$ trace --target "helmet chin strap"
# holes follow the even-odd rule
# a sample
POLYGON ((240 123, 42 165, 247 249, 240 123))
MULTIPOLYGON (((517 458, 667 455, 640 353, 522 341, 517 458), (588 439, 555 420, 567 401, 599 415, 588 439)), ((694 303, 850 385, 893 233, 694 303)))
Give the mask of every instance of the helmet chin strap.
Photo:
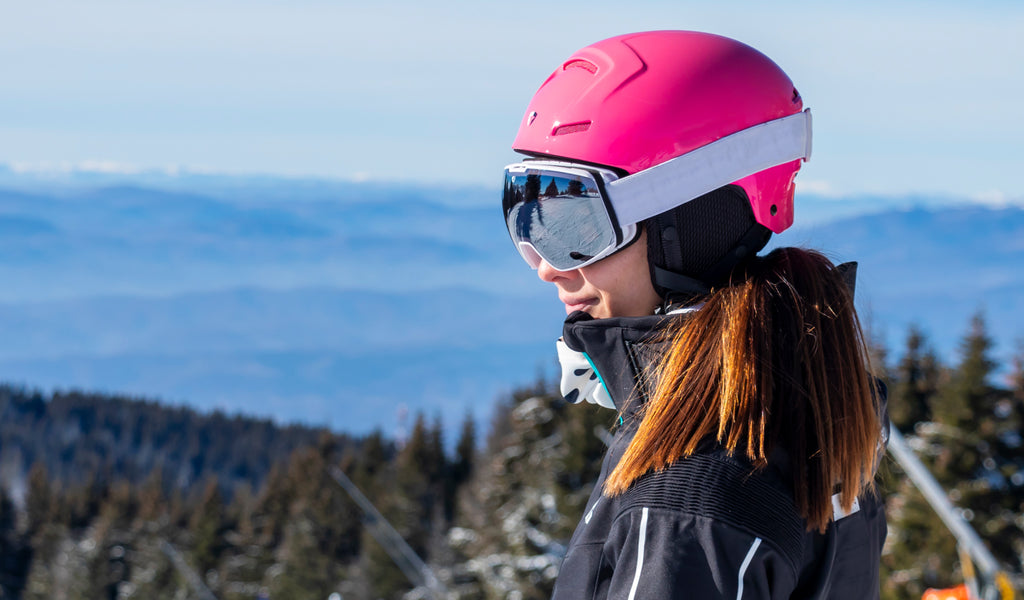
POLYGON ((701 280, 677 273, 672 272, 657 266, 652 266, 652 272, 653 280, 657 289, 662 288, 667 290, 667 294, 662 294, 667 300, 670 296, 676 298, 680 295, 690 298, 705 295, 711 291, 711 287, 701 280))

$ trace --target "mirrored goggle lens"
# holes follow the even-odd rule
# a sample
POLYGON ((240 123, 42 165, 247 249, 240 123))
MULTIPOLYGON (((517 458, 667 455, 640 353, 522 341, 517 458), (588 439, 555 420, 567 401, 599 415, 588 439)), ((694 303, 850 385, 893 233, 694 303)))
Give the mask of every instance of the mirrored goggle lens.
POLYGON ((506 170, 503 204, 507 227, 514 242, 528 263, 536 269, 536 257, 524 251, 524 247, 532 247, 537 254, 557 270, 570 270, 583 265, 616 244, 616 234, 595 179, 530 169, 519 171, 506 170))

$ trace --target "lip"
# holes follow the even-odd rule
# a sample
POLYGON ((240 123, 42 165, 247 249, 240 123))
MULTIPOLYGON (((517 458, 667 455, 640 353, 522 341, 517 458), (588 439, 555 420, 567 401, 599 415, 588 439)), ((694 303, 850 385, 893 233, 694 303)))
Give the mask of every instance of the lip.
POLYGON ((595 305, 597 302, 597 298, 591 297, 579 298, 565 297, 567 298, 559 298, 565 305, 567 315, 573 312, 582 310, 584 311, 589 307, 595 305))

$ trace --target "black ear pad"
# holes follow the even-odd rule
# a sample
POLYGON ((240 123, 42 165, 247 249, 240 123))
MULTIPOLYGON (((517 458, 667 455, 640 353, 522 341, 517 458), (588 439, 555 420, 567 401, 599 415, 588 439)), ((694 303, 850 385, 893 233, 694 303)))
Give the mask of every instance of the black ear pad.
POLYGON ((745 191, 737 185, 728 185, 701 196, 643 222, 647 237, 648 260, 655 289, 664 299, 673 293, 691 296, 701 295, 724 282, 737 264, 754 255, 765 246, 771 234, 770 230, 757 223, 745 191))

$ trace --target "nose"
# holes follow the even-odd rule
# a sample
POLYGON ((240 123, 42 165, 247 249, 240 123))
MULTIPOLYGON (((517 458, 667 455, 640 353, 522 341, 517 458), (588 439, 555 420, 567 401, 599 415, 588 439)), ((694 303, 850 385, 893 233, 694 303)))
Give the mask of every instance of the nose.
POLYGON ((578 270, 566 271, 560 271, 551 266, 546 260, 541 259, 541 260, 537 268, 538 277, 543 281, 553 283, 559 280, 571 279, 578 270))

